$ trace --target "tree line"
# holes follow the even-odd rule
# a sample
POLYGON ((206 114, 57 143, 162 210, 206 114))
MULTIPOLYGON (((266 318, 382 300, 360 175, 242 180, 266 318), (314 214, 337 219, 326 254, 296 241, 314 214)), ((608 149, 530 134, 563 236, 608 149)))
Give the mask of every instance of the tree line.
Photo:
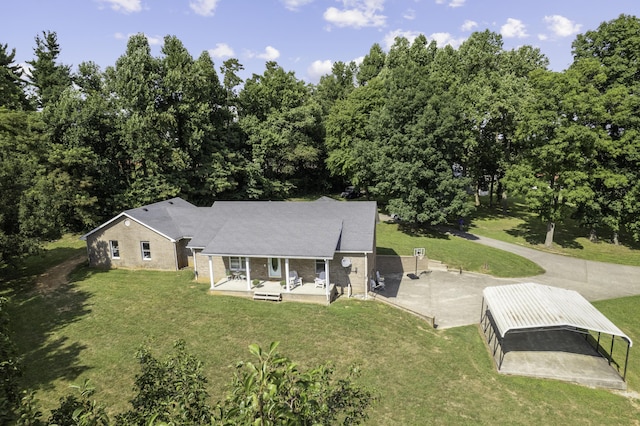
POLYGON ((501 35, 488 31, 473 33, 458 49, 438 46, 421 35, 411 42, 399 37, 387 52, 374 43, 361 64, 339 62, 316 84, 306 83, 274 62, 266 62, 264 73, 243 80, 238 75, 244 68, 236 58, 227 59, 217 69, 207 51, 194 59, 177 37, 166 36, 159 56, 153 56, 145 35, 133 35, 116 63, 103 70, 93 62, 83 62, 74 70, 59 61, 60 48, 55 32, 46 31, 37 37, 28 77, 14 60, 16 51, 0 43, 0 263, 37 249, 39 240, 54 238, 64 231, 87 230, 123 210, 178 195, 200 206, 221 199, 282 199, 299 194, 332 192, 347 184, 355 185, 407 222, 428 225, 456 222, 470 213, 469 195, 488 190, 491 205, 518 194, 548 225, 547 244, 552 244, 554 225, 571 216, 592 233, 610 233, 616 241, 620 230, 640 241, 639 119, 640 69, 637 47, 640 43, 640 20, 625 14, 577 37, 572 45, 573 62, 565 72, 549 71, 547 59, 538 48, 527 46, 505 51, 501 35))

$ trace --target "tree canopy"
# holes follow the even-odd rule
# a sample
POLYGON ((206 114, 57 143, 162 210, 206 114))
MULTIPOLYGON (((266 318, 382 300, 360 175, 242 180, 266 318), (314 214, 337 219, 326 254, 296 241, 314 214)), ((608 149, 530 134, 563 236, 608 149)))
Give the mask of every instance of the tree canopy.
POLYGON ((399 36, 387 52, 374 43, 360 64, 339 62, 316 84, 309 84, 274 62, 266 62, 264 72, 242 80, 243 65, 234 57, 216 65, 206 51, 194 58, 176 36, 166 36, 158 57, 153 55, 147 38, 142 33, 131 36, 122 55, 104 70, 88 60, 74 69, 58 61, 62 50, 53 31, 37 34, 28 76, 14 60, 15 50, 0 44, 0 192, 4 202, 0 208, 0 263, 33 249, 42 241, 68 231, 86 231, 122 210, 179 195, 198 205, 209 205, 217 199, 279 199, 311 193, 339 192, 347 185, 356 185, 385 209, 408 222, 423 225, 454 223, 470 214, 469 194, 489 193, 489 204, 516 194, 552 229, 570 216, 580 221, 590 234, 609 233, 616 242, 621 231, 640 241, 639 181, 640 74, 638 56, 640 19, 625 15, 577 36, 573 44, 574 61, 566 71, 552 73, 541 50, 528 45, 505 51, 501 36, 490 31, 475 32, 457 49, 439 45, 420 36, 411 41, 399 36))

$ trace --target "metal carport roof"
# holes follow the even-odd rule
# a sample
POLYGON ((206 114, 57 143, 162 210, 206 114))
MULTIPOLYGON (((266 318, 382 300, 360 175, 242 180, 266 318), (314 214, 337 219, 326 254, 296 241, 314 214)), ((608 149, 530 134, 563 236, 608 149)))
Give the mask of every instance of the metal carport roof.
POLYGON ((497 327, 498 331, 503 338, 509 331, 519 330, 553 328, 574 328, 593 331, 620 337, 624 339, 632 346, 632 340, 581 295, 575 291, 532 283, 520 283, 511 285, 488 287, 483 290, 485 302, 497 327))

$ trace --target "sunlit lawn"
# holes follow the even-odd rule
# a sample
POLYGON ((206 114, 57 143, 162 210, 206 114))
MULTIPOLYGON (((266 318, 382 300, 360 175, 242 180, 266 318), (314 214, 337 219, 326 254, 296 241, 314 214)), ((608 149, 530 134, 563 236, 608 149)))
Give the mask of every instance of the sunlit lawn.
MULTIPOLYGON (((83 267, 74 274, 72 284, 47 297, 19 293, 14 296, 15 306, 12 313, 18 347, 24 355, 26 371, 23 382, 26 387, 39 389, 38 397, 45 407, 52 407, 71 384, 90 379, 97 388, 95 398, 107 404, 112 413, 125 410, 138 367, 133 355, 140 344, 148 343, 157 355, 166 354, 177 339, 185 339, 188 349, 204 362, 212 403, 222 398, 236 361, 249 359, 247 346, 254 342, 264 345, 276 340, 281 342, 280 350, 304 366, 314 366, 326 361, 333 361, 341 373, 353 362, 361 365, 363 374, 358 381, 376 390, 380 400, 370 409, 371 425, 474 424, 630 424, 637 420, 637 402, 611 392, 558 382, 498 375, 476 325, 436 331, 420 319, 378 302, 342 299, 329 306, 294 303, 256 302, 244 299, 208 295, 206 285, 192 283, 190 272, 96 271, 83 267)), ((604 311, 630 336, 637 339, 640 331, 640 315, 635 307, 640 297, 600 303, 604 311)), ((631 352, 628 379, 631 390, 638 390, 640 359, 631 352)))
POLYGON ((488 207, 488 199, 483 198, 483 205, 476 210, 471 221, 469 231, 475 234, 551 252, 567 255, 583 259, 622 264, 640 266, 640 245, 632 240, 630 236, 622 232, 620 236, 620 245, 611 244, 612 235, 611 231, 600 230, 598 243, 589 242, 589 230, 581 227, 574 221, 570 219, 556 225, 554 244, 551 249, 544 248, 546 225, 536 215, 529 212, 521 202, 515 199, 510 200, 508 210, 505 215, 500 207, 488 207))
POLYGON ((413 229, 405 229, 394 223, 381 222, 377 226, 377 254, 384 254, 413 255, 413 248, 424 247, 427 257, 446 263, 450 268, 486 273, 500 277, 516 277, 533 276, 545 272, 538 265, 522 257, 503 251, 475 243, 461 238, 440 233, 413 229))

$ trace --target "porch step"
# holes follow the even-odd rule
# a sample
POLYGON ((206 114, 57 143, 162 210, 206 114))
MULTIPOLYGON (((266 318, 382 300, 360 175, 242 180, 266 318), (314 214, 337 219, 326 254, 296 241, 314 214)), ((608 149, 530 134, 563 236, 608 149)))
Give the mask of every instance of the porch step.
POLYGON ((282 300, 281 295, 280 293, 255 292, 254 291, 253 299, 256 300, 261 300, 276 301, 280 302, 282 300))

